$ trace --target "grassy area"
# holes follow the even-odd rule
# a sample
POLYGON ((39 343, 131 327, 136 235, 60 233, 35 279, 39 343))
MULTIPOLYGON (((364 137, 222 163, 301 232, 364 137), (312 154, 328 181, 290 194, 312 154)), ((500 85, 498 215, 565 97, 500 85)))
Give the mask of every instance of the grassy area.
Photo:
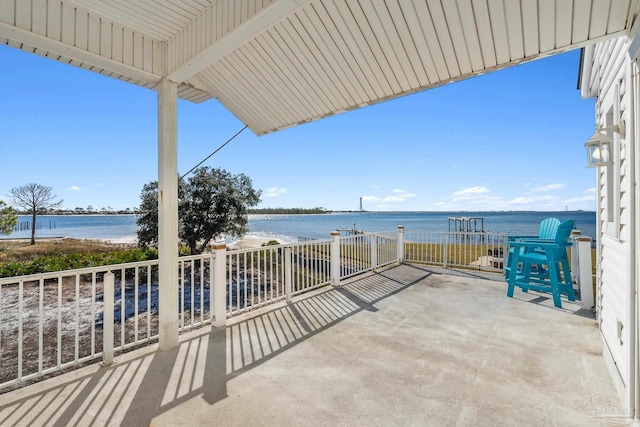
POLYGON ((37 241, 36 245, 30 245, 28 240, 0 240, 0 277, 8 277, 74 269, 147 260, 157 258, 157 251, 137 248, 133 245, 112 244, 100 241, 72 239, 48 239, 37 241))

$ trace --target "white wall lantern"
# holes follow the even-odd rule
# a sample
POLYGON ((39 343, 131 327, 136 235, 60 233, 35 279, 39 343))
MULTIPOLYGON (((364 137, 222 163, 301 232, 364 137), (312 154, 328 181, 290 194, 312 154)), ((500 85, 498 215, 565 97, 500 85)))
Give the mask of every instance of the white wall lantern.
POLYGON ((613 139, 601 131, 611 131, 619 133, 622 138, 624 138, 624 123, 622 120, 620 124, 596 131, 585 144, 587 151, 588 160, 587 167, 599 167, 613 164, 612 154, 613 152, 613 139))
POLYGON ((587 167, 598 167, 612 164, 611 157, 613 141, 611 138, 606 135, 599 132, 596 132, 585 144, 587 151, 588 160, 587 167))

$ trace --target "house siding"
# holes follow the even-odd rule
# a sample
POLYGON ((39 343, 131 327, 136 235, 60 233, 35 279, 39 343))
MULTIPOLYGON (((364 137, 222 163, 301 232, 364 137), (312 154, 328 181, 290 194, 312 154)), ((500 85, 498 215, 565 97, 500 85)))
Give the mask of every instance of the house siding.
MULTIPOLYGON (((597 313, 605 354, 613 363, 612 374, 618 385, 620 393, 626 405, 632 406, 629 383, 634 380, 632 355, 635 337, 632 333, 635 319, 632 315, 631 305, 633 300, 630 269, 630 256, 632 249, 630 244, 631 222, 636 220, 630 216, 632 200, 631 195, 633 178, 629 172, 629 144, 634 144, 633 129, 627 127, 624 137, 617 133, 607 132, 614 139, 613 166, 596 168, 596 173, 598 233, 597 284, 597 313)), ((629 40, 626 36, 600 43, 593 47, 593 60, 591 64, 583 64, 583 67, 591 67, 589 87, 583 89, 583 93, 597 94, 595 117, 597 127, 603 128, 617 124, 616 115, 627 124, 633 123, 632 89, 630 72, 632 65, 628 53, 629 40), (613 111, 613 124, 611 117, 613 111)))

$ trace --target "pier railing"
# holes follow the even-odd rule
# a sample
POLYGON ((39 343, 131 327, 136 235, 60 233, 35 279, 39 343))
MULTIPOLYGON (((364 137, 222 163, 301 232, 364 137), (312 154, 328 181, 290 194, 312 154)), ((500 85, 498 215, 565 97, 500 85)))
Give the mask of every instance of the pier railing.
MULTIPOLYGON (((504 235, 485 233, 443 233, 424 231, 405 231, 400 227, 390 232, 343 235, 336 231, 327 239, 241 250, 226 250, 225 245, 214 245, 211 253, 179 258, 176 268, 180 332, 208 324, 223 325, 227 317, 238 315, 276 302, 290 301, 293 296, 331 284, 339 285, 341 280, 402 261, 452 268, 471 268, 490 271, 501 271, 502 266, 496 263, 504 249, 504 235), (489 251, 494 255, 483 261, 489 251)), ((101 359, 106 363, 113 361, 114 354, 158 339, 158 260, 0 279, 0 388, 30 380, 89 361, 101 359)))

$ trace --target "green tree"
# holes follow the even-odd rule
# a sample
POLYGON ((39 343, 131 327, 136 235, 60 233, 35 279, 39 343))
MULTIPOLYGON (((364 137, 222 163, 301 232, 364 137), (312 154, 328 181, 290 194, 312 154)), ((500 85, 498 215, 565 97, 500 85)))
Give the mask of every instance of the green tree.
POLYGON ((31 214, 32 218, 31 237, 31 245, 35 245, 35 240, 36 218, 38 213, 44 212, 48 209, 58 208, 63 203, 62 199, 56 201, 57 196, 52 193, 52 187, 50 187, 35 183, 30 183, 23 186, 12 188, 10 194, 14 204, 22 208, 31 214))
POLYGON ((0 200, 0 234, 10 234, 14 228, 17 224, 17 214, 15 210, 11 207, 6 205, 4 201, 0 200))
MULTIPOLYGON (((186 180, 180 178, 178 192, 179 236, 189 247, 192 254, 201 253, 213 240, 223 236, 240 237, 248 231, 248 209, 260 202, 260 191, 253 189, 251 179, 243 174, 233 175, 222 169, 203 167, 196 170, 192 176, 186 180)), ((157 181, 144 185, 141 195, 141 204, 137 221, 138 229, 138 240, 141 246, 158 244, 158 222, 157 181)))

